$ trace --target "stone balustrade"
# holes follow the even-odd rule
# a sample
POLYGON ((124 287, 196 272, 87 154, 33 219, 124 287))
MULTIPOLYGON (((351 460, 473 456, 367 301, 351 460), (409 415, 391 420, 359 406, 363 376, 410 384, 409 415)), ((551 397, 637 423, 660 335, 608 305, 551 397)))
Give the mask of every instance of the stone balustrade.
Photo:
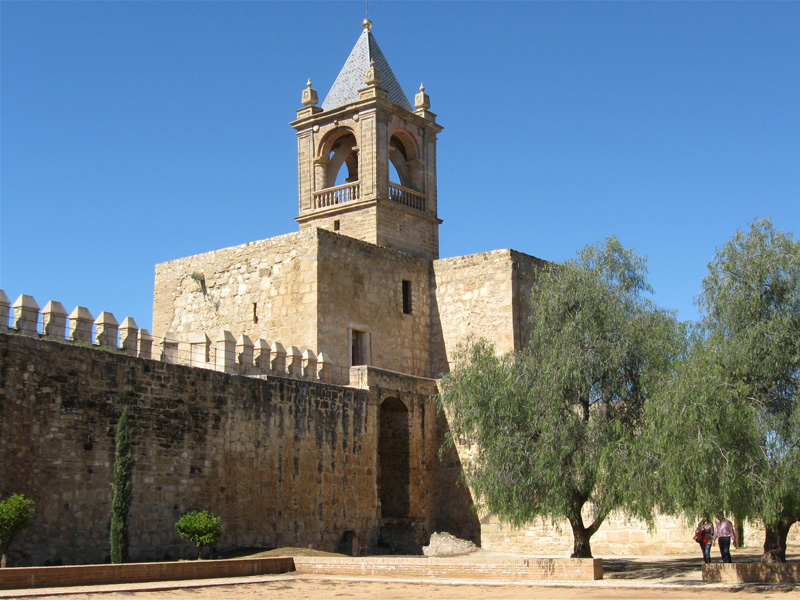
POLYGON ((389 183, 389 198, 393 201, 418 210, 427 211, 427 199, 426 195, 410 188, 393 183, 389 183))
POLYGON ((42 310, 32 296, 22 295, 12 304, 3 290, 0 290, 0 332, 14 333, 45 339, 84 344, 122 353, 136 357, 254 377, 277 376, 339 384, 349 384, 349 370, 333 365, 323 352, 316 354, 310 349, 302 349, 293 345, 286 347, 280 342, 261 339, 254 340, 243 334, 238 337, 225 329, 210 335, 202 332, 190 334, 185 340, 180 340, 174 332, 167 332, 163 337, 155 338, 145 329, 139 328, 133 318, 127 316, 120 324, 112 313, 103 311, 96 319, 86 307, 76 306, 70 314, 60 302, 49 301, 42 310))
POLYGON ((340 204, 359 200, 360 194, 360 189, 359 182, 352 182, 322 190, 314 193, 314 209, 324 208, 340 204))

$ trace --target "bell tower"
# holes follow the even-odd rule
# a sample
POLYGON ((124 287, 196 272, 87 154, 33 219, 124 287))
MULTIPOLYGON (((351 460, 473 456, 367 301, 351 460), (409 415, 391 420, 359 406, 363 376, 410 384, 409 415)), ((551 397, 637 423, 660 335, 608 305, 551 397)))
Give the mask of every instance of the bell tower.
POLYGON ((430 100, 422 85, 412 108, 371 32, 371 22, 365 19, 363 31, 323 103, 318 107, 318 96, 310 81, 302 94, 303 107, 297 111, 297 119, 291 123, 298 136, 299 212, 297 219, 301 229, 315 227, 337 231, 345 235, 429 259, 439 259, 437 202, 436 139, 442 127, 436 123, 436 115, 430 111, 430 100))

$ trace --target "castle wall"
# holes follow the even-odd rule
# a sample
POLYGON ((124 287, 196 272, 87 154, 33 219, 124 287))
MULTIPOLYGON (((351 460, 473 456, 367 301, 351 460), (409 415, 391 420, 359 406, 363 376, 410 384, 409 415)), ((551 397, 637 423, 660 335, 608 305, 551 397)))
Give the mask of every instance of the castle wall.
POLYGON ((154 335, 161 336, 171 330, 184 342, 191 333, 202 332, 212 337, 224 328, 237 336, 244 334, 253 339, 279 340, 285 345, 292 345, 317 351, 317 293, 316 236, 313 229, 156 264, 153 319, 154 335))
POLYGON ((531 295, 540 270, 548 265, 547 261, 514 250, 510 250, 514 276, 512 280, 514 309, 514 349, 522 349, 528 344, 530 337, 531 295))
POLYGON ((433 351, 432 369, 434 377, 447 372, 458 344, 471 336, 485 338, 495 344, 499 353, 506 353, 519 348, 527 340, 530 293, 536 270, 545 261, 511 250, 498 250, 484 253, 433 261, 433 290, 434 296, 432 341, 433 351))
POLYGON ((192 509, 209 509, 222 517, 223 537, 218 548, 285 545, 334 550, 344 531, 355 531, 358 544, 365 548, 377 533, 377 399, 367 391, 282 378, 252 379, 126 356, 118 353, 10 334, 0 334, 0 498, 18 492, 36 500, 34 524, 12 546, 11 561, 24 564, 105 562, 109 555, 110 490, 116 424, 123 406, 128 405, 136 461, 129 527, 133 561, 194 556, 195 549, 178 538, 173 525, 180 515, 192 509))
POLYGON ((318 265, 319 285, 319 347, 335 365, 350 365, 349 346, 349 330, 368 331, 371 345, 371 364, 376 367, 422 377, 429 377, 430 353, 429 334, 430 320, 429 261, 322 230, 317 230, 319 243, 318 265), (412 311, 410 315, 403 312, 403 279, 411 282, 412 311))
MULTIPOLYGON (((591 540, 592 553, 596 556, 610 557, 614 556, 659 555, 685 553, 696 553, 700 557, 699 545, 693 540, 694 524, 687 524, 683 518, 666 515, 660 515, 656 517, 654 530, 650 531, 643 521, 630 518, 619 511, 608 516, 591 540)), ((501 552, 518 552, 534 555, 565 556, 571 554, 573 541, 569 524, 565 521, 553 524, 547 518, 517 529, 502 523, 493 515, 483 515, 481 519, 481 540, 483 549, 501 552)), ((764 530, 761 524, 747 521, 744 525, 744 541, 747 552, 760 552, 764 542, 764 530)), ((800 523, 796 523, 790 530, 786 544, 794 546, 800 545, 800 523)), ((711 551, 716 558, 718 551, 716 547, 711 551)))
MULTIPOLYGON (((369 390, 375 404, 380 406, 389 399, 398 399, 406 408, 409 427, 408 470, 408 521, 414 524, 417 536, 416 541, 419 546, 427 544, 432 533, 439 530, 442 520, 448 516, 464 522, 475 522, 475 517, 469 503, 457 503, 443 495, 439 483, 439 471, 444 467, 437 454, 443 437, 442 428, 448 427, 438 410, 433 397, 438 392, 435 380, 423 378, 410 378, 400 373, 365 367, 354 367, 351 374, 352 383, 369 390)), ((379 473, 379 486, 384 475, 379 473)), ((387 517, 390 522, 395 520, 387 517)))

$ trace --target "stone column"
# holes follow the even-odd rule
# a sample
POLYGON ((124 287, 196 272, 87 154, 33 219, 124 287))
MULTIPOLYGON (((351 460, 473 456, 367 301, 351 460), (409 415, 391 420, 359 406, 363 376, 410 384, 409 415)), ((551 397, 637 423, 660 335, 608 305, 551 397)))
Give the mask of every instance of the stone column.
POLYGON ((77 342, 86 342, 91 343, 92 339, 92 330, 94 319, 91 313, 87 308, 78 306, 72 312, 69 317, 70 325, 70 340, 77 342))
POLYGON ((118 329, 119 324, 113 314, 104 310, 94 322, 96 327, 95 334, 95 343, 106 348, 117 349, 118 329))
POLYGON ((298 132, 298 164, 299 214, 301 215, 306 211, 310 210, 313 206, 314 176, 313 167, 312 163, 314 154, 314 138, 311 128, 298 132))
POLYGON ((271 370, 277 374, 285 376, 286 374, 286 351, 282 344, 275 342, 272 345, 272 353, 273 357, 272 359, 271 370))
MULTIPOLYGON (((377 170, 378 154, 376 147, 378 135, 377 112, 372 108, 360 112, 359 126, 360 130, 359 149, 359 165, 360 199, 365 200, 375 200, 378 196, 377 170)), ((388 165, 387 167, 387 192, 388 190, 388 165)))
POLYGON ((4 332, 8 331, 9 314, 10 302, 7 296, 3 290, 0 290, 0 332, 4 332))
POLYGON ((152 359, 152 350, 153 336, 145 329, 140 329, 138 334, 139 348, 139 358, 152 359))
POLYGON ((331 161, 327 158, 323 157, 314 159, 313 165, 314 165, 314 191, 320 191, 328 187, 327 182, 327 178, 328 166, 331 161))
POLYGON ((205 333, 201 332, 196 332, 190 335, 188 339, 190 347, 190 366, 205 368, 209 368, 210 352, 211 341, 205 333))
POLYGON ((26 335, 34 336, 38 335, 38 320, 40 307, 33 297, 29 295, 20 295, 14 303, 12 308, 14 309, 14 327, 20 333, 26 335))
POLYGON ((120 347, 125 353, 131 356, 137 356, 138 340, 139 329, 134 319, 130 317, 126 317, 120 325, 120 347))
POLYGON ((258 369, 261 374, 265 373, 270 370, 271 366, 270 360, 271 348, 267 341, 263 339, 259 339, 255 342, 254 349, 254 361, 256 369, 258 369))
POLYGON ((161 340, 161 361, 166 363, 177 364, 178 362, 178 354, 179 342, 176 335, 172 332, 167 332, 161 340))
POLYGON ((302 363, 303 377, 308 379, 315 380, 317 379, 317 358, 312 350, 306 349, 302 355, 302 363))
POLYGON ((330 362, 327 356, 321 351, 317 357, 317 362, 316 366, 317 372, 317 376, 320 381, 327 382, 332 382, 331 371, 332 371, 330 362))
POLYGON ((236 356, 240 374, 246 374, 253 370, 254 364, 254 344, 250 338, 246 335, 242 334, 237 340, 236 349, 236 356))
POLYGON ((54 301, 49 301, 42 310, 43 328, 43 332, 44 336, 63 340, 66 334, 66 325, 68 313, 60 302, 54 301))
POLYGON ((291 346, 287 352, 286 357, 288 375, 295 377, 302 377, 302 354, 297 346, 291 346))
POLYGON ((215 367, 217 371, 230 373, 235 371, 236 345, 236 339, 230 331, 222 330, 215 341, 215 348, 216 352, 215 363, 215 367))

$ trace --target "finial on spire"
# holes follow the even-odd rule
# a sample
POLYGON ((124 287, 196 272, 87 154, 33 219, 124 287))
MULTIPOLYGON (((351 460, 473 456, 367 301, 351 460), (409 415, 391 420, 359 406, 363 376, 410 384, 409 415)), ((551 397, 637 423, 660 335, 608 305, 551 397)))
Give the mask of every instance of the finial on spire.
POLYGON ((373 86, 379 86, 382 80, 379 69, 375 65, 374 59, 371 59, 369 68, 365 71, 364 82, 366 85, 373 86))
POLYGON ((368 19, 364 19, 364 20, 362 23, 363 27, 368 30, 370 30, 372 26, 372 21, 368 19))
POLYGON ((419 90, 419 93, 415 95, 414 105, 416 109, 421 110, 430 108, 430 100, 429 95, 425 93, 425 89, 424 84, 421 83, 419 90))
POLYGON ((310 79, 308 79, 306 89, 303 90, 301 98, 302 105, 309 107, 317 105, 319 101, 318 95, 316 91, 312 87, 312 83, 310 79))

